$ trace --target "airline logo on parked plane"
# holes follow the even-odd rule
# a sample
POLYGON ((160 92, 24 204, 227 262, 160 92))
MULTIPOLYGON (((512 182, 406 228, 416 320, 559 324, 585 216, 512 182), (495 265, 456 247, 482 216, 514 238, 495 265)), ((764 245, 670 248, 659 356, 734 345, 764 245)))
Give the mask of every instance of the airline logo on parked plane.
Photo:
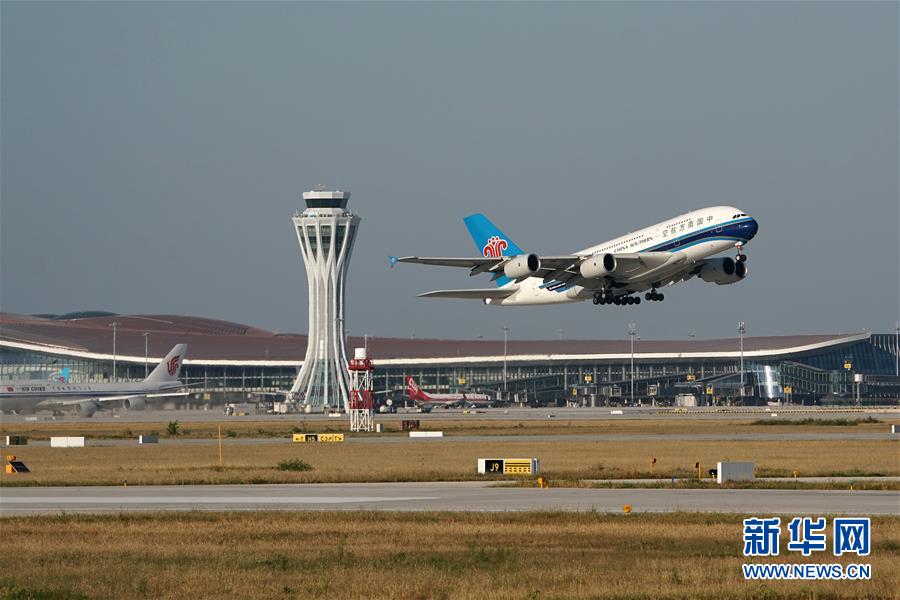
POLYGON ((420 393, 420 388, 412 377, 408 377, 408 388, 411 399, 415 399, 420 393))
POLYGON ((180 360, 180 356, 173 356, 167 363, 168 374, 174 376, 177 372, 180 360))
POLYGON ((497 236, 491 236, 488 240, 482 250, 484 257, 501 257, 504 250, 508 248, 508 241, 497 236))

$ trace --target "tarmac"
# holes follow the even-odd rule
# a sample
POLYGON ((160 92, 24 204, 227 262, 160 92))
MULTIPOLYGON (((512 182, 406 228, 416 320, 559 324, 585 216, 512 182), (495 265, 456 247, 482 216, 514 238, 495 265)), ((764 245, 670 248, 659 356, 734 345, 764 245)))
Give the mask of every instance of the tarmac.
MULTIPOLYGON (((406 412, 402 408, 396 413, 376 413, 375 420, 383 422, 411 419, 424 421, 457 420, 574 420, 687 419, 710 419, 751 420, 775 418, 784 419, 799 419, 816 418, 827 419, 844 418, 851 419, 871 417, 883 419, 900 419, 900 408, 806 407, 793 405, 780 407, 688 408, 651 407, 513 408, 497 408, 472 410, 452 409, 435 409, 428 413, 406 412)), ((320 413, 300 414, 265 414, 241 416, 225 416, 219 407, 208 410, 197 409, 145 410, 123 410, 101 411, 89 418, 74 415, 56 416, 46 412, 33 415, 3 415, 6 424, 34 422, 51 423, 99 422, 104 423, 125 422, 129 423, 178 421, 183 422, 216 422, 227 423, 245 421, 299 421, 346 422, 346 415, 334 417, 320 413)))
MULTIPOLYGON (((345 436, 345 442, 355 444, 431 444, 484 442, 488 443, 543 442, 627 442, 642 441, 651 442, 674 441, 746 441, 750 442, 879 440, 900 439, 898 435, 887 430, 883 432, 856 432, 852 431, 830 432, 780 432, 669 434, 664 433, 644 434, 548 434, 496 435, 449 435, 439 438, 411 438, 406 435, 350 434, 345 436)), ((223 437, 222 444, 228 446, 284 444, 291 444, 292 440, 286 436, 281 437, 241 438, 223 437)), ((205 446, 218 444, 218 439, 202 438, 160 438, 157 444, 167 446, 205 446)), ((125 447, 138 445, 137 434, 131 439, 91 439, 88 431, 85 445, 92 447, 125 447)), ((49 447, 49 440, 29 440, 28 446, 49 447)), ((0 447, 6 447, 1 442, 0 447)))
POLYGON ((621 489, 500 487, 485 482, 433 482, 423 483, 316 484, 268 485, 85 487, 0 487, 0 515, 6 517, 41 514, 80 513, 112 513, 142 511, 225 510, 369 510, 402 511, 522 511, 528 510, 621 512, 626 504, 635 512, 662 512, 681 511, 738 513, 748 515, 771 514, 812 515, 823 514, 860 515, 900 515, 900 491, 882 491, 743 489, 621 489))

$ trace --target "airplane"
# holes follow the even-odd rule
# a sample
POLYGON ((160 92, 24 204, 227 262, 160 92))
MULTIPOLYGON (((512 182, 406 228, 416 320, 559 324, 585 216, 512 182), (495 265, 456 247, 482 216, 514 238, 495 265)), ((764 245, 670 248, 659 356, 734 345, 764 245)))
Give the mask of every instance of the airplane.
POLYGON ((474 214, 465 218, 464 222, 481 256, 468 258, 440 257, 390 257, 391 267, 397 262, 468 268, 470 277, 489 272, 498 288, 429 291, 418 295, 427 298, 481 299, 486 305, 509 306, 555 304, 592 300, 595 305, 640 305, 642 292, 646 301, 663 301, 665 295, 658 289, 697 277, 706 282, 726 285, 742 281, 748 274, 744 247, 758 232, 758 222, 740 209, 728 206, 713 206, 689 212, 600 244, 563 256, 540 256, 524 252, 483 214, 474 214), (736 249, 736 257, 712 257, 732 248, 736 249))
POLYGON ((145 407, 147 399, 187 395, 187 392, 170 392, 185 385, 178 379, 187 345, 178 343, 143 381, 128 383, 76 384, 68 381, 50 382, 39 382, 28 380, 0 382, 0 412, 15 411, 30 411, 63 407, 74 407, 79 416, 90 417, 103 406, 120 405, 127 409, 140 409, 145 407))
POLYGON ((411 376, 406 376, 406 381, 410 401, 411 400, 424 408, 430 409, 436 406, 447 408, 454 406, 463 405, 472 407, 481 406, 485 406, 490 407, 493 403, 491 397, 485 394, 462 393, 452 394, 429 394, 422 390, 411 376))

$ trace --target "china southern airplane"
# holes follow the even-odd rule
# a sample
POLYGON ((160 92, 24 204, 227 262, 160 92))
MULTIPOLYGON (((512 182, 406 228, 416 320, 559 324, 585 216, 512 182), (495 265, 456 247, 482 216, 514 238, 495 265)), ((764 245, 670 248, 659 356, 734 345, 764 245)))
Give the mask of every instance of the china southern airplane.
POLYGON ((184 385, 178 378, 187 346, 178 343, 143 381, 130 383, 77 384, 66 381, 50 382, 23 380, 0 382, 0 412, 14 411, 18 412, 67 407, 73 407, 81 416, 90 417, 102 406, 114 403, 128 409, 139 409, 145 407, 147 399, 186 395, 186 392, 170 392, 184 385))
POLYGON ((632 305, 641 303, 640 293, 649 301, 662 301, 665 295, 659 289, 697 276, 704 281, 721 285, 735 283, 744 279, 748 273, 743 246, 758 233, 757 221, 738 208, 718 206, 693 211, 566 256, 541 256, 525 253, 481 213, 463 219, 481 256, 471 258, 411 257, 391 258, 391 263, 400 262, 468 268, 470 276, 490 272, 497 288, 434 291, 423 293, 419 297, 478 299, 489 305, 511 306, 566 303, 592 299, 594 304, 632 305), (711 257, 730 249, 736 249, 736 257, 711 257))

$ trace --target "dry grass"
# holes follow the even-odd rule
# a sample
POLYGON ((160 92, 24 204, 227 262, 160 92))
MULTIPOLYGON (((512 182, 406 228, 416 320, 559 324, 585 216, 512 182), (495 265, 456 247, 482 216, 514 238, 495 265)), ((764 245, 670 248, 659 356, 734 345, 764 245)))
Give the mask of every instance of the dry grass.
POLYGON ((240 440, 224 446, 224 467, 218 467, 218 452, 215 444, 195 444, 91 447, 72 449, 26 446, 15 450, 34 472, 28 475, 0 475, 1 485, 119 485, 126 480, 130 484, 178 484, 415 481, 475 479, 477 457, 539 457, 543 474, 552 479, 582 479, 647 477, 650 456, 658 459, 653 472, 655 477, 691 477, 695 475, 694 463, 699 460, 705 473, 718 460, 755 460, 758 476, 789 476, 796 469, 800 476, 851 475, 900 475, 900 457, 896 440, 737 442, 705 441, 598 442, 576 441, 504 441, 464 442, 426 440, 417 442, 291 444, 286 441, 258 444, 242 444, 240 440), (299 458, 313 467, 309 472, 277 471, 279 462, 299 458))
POLYGON ((797 597, 896 598, 900 583, 900 518, 873 518, 873 547, 870 557, 856 561, 824 554, 805 559, 798 553, 781 554, 780 562, 870 562, 873 580, 858 582, 747 582, 742 579, 742 516, 706 514, 491 513, 257 512, 235 514, 183 513, 100 516, 28 517, 4 519, 3 571, 0 577, 0 595, 7 598, 258 598, 329 597, 422 599, 443 598, 598 598, 797 597))
MULTIPOLYGON (((409 415, 410 420, 420 420, 423 429, 442 430, 448 435, 508 435, 669 434, 775 433, 846 432, 848 427, 835 425, 826 420, 820 425, 814 421, 777 421, 783 424, 773 431, 768 421, 757 422, 747 419, 716 419, 665 417, 650 419, 629 419, 567 420, 545 419, 526 420, 481 418, 477 415, 458 419, 435 419, 427 415, 409 415)), ((221 426, 223 436, 242 438, 288 437, 292 432, 340 432, 349 430, 348 420, 305 419, 299 416, 291 419, 255 419, 251 417, 236 417, 214 421, 179 421, 180 437, 209 439, 217 437, 217 428, 221 426)), ((34 440, 46 440, 53 436, 88 436, 93 439, 134 439, 141 434, 157 434, 164 438, 171 437, 166 432, 167 422, 60 422, 43 423, 0 423, 0 435, 24 435, 34 440)), ((900 424, 899 419, 883 419, 879 422, 860 420, 859 424, 852 427, 852 432, 889 432, 891 423, 900 424)), ((387 434, 400 433, 400 420, 381 420, 387 434)), ((541 409, 539 414, 550 413, 553 409, 541 409)))

